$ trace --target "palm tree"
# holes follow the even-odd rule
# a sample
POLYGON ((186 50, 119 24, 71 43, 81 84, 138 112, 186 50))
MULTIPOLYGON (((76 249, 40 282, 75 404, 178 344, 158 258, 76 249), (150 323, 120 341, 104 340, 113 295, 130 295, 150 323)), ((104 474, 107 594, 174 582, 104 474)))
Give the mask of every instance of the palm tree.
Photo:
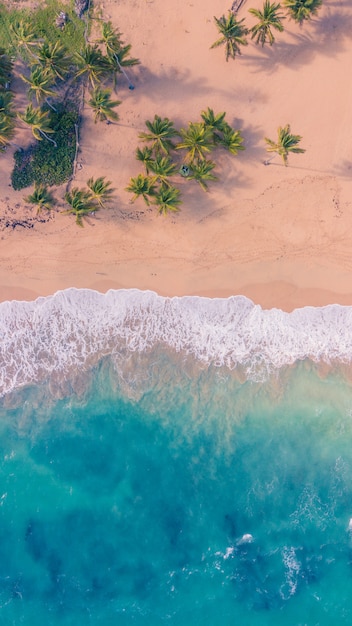
POLYGON ((244 150, 246 148, 242 145, 243 141, 243 138, 239 130, 236 131, 229 125, 227 123, 222 132, 222 136, 219 136, 218 141, 219 145, 223 146, 225 148, 232 154, 236 155, 240 150, 244 150))
POLYGON ((63 214, 72 214, 76 216, 76 224, 83 227, 83 218, 88 215, 94 213, 98 208, 98 207, 92 198, 91 192, 86 190, 75 187, 70 191, 66 192, 65 197, 66 202, 70 205, 71 208, 63 212, 63 214))
POLYGON ((14 118, 16 117, 16 113, 15 112, 12 104, 14 97, 13 93, 10 91, 4 91, 0 90, 0 115, 2 114, 10 118, 14 118))
POLYGON ((136 156, 137 160, 138 160, 144 164, 146 171, 147 174, 149 174, 149 165, 151 160, 153 156, 153 149, 148 146, 145 146, 142 148, 137 147, 136 152, 136 156))
POLYGON ((219 18, 214 17, 218 29, 222 36, 211 46, 212 49, 221 45, 225 45, 226 62, 230 57, 235 59, 236 55, 241 53, 240 45, 241 46, 247 45, 246 35, 249 33, 248 29, 243 25, 244 19, 238 21, 233 12, 229 11, 228 16, 224 15, 218 19, 219 18))
POLYGON ((114 87, 116 87, 116 74, 122 72, 129 83, 130 88, 133 89, 134 87, 124 69, 126 67, 130 67, 140 63, 139 59, 129 57, 131 45, 124 46, 122 41, 120 32, 112 26, 111 21, 102 23, 102 37, 98 41, 98 43, 104 43, 106 50, 106 52, 114 79, 114 87))
POLYGON ((175 146, 171 140, 179 135, 178 131, 174 127, 174 123, 167 118, 161 118, 155 114, 153 122, 148 120, 145 123, 150 133, 143 132, 138 135, 143 141, 150 142, 151 148, 156 150, 158 152, 162 152, 167 155, 175 146))
POLYGON ((281 7, 279 3, 271 3, 270 0, 265 0, 262 11, 258 9, 249 8, 249 12, 258 19, 258 23, 251 28, 251 38, 256 39, 256 43, 263 46, 267 41, 271 46, 275 40, 272 29, 278 30, 281 33, 284 29, 282 23, 282 19, 286 19, 279 11, 281 7))
POLYGON ((87 181, 87 185, 90 191, 91 197, 103 208, 105 208, 104 202, 111 200, 111 196, 114 192, 114 190, 111 186, 111 181, 105 181, 105 177, 100 177, 94 180, 93 177, 87 181))
POLYGON ((112 53, 107 56, 110 68, 113 74, 114 84, 115 88, 117 82, 116 77, 117 73, 122 73, 125 77, 129 84, 129 89, 134 89, 134 86, 131 82, 124 68, 129 67, 136 65, 140 63, 139 59, 135 58, 129 56, 131 45, 129 44, 125 46, 120 46, 116 51, 112 53))
POLYGON ((156 191, 155 182, 155 178, 141 174, 139 174, 136 178, 131 177, 129 186, 125 189, 129 192, 135 194, 130 202, 134 202, 138 197, 142 196, 145 202, 149 207, 150 203, 150 197, 155 195, 155 189, 156 191))
MULTIPOLYGON (((283 160, 286 167, 288 164, 288 155, 290 152, 297 153, 304 153, 305 149, 297 147, 302 138, 300 135, 294 135, 290 133, 290 125, 288 124, 284 127, 278 127, 278 140, 276 143, 268 138, 265 138, 266 143, 268 144, 267 151, 270 152, 276 152, 283 160)), ((269 161, 266 161, 265 164, 269 164, 269 161)))
POLYGON ((18 21, 10 26, 16 42, 17 50, 22 48, 25 52, 24 56, 28 58, 28 52, 31 57, 35 56, 34 55, 32 48, 38 44, 38 40, 33 26, 29 19, 23 19, 18 21))
POLYGON ((47 189, 45 185, 36 183, 33 193, 25 198, 26 201, 32 204, 37 205, 37 214, 39 214, 43 208, 47 210, 50 210, 55 202, 51 194, 47 189))
POLYGON ((0 47, 0 87, 5 87, 9 83, 9 79, 12 71, 13 65, 4 48, 0 47))
POLYGON ((35 67, 31 72, 30 77, 28 78, 21 74, 22 80, 26 82, 29 86, 28 93, 30 97, 33 96, 35 97, 37 104, 39 104, 45 99, 51 96, 55 96, 55 92, 50 88, 53 84, 53 80, 52 76, 47 73, 40 67, 35 67))
POLYGON ((164 156, 157 154, 154 159, 150 159, 148 164, 150 169, 155 176, 156 180, 163 183, 168 186, 171 186, 168 180, 168 177, 174 175, 176 171, 176 167, 169 156, 164 156))
POLYGON ((176 149, 187 149, 186 161, 191 163, 196 159, 205 160, 205 153, 209 153, 214 146, 213 141, 213 132, 201 122, 189 122, 189 125, 187 129, 181 129, 180 133, 182 140, 176 147, 176 149))
POLYGON ((78 66, 78 69, 76 73, 76 77, 81 76, 85 76, 89 80, 92 87, 94 88, 109 71, 109 62, 103 55, 97 46, 87 45, 81 53, 75 52, 75 59, 78 66))
POLYGON ((101 89, 100 87, 96 87, 91 95, 91 97, 88 103, 92 108, 94 113, 94 122, 97 123, 97 121, 107 121, 112 120, 116 121, 119 119, 119 115, 113 109, 122 103, 119 101, 111 101, 111 90, 107 89, 101 89))
POLYGON ((162 183, 161 186, 155 195, 155 203, 158 208, 159 214, 165 214, 165 215, 169 212, 178 212, 181 201, 179 198, 180 192, 177 188, 162 183))
POLYGON ((114 28, 111 21, 106 22, 102 21, 102 36, 97 42, 105 45, 107 55, 113 54, 119 49, 122 44, 120 32, 114 28))
POLYGON ((0 152, 4 151, 6 147, 10 142, 10 140, 14 137, 15 133, 14 123, 11 117, 0 112, 0 152))
POLYGON ((287 8, 289 13, 291 17, 301 25, 302 25, 303 21, 311 19, 313 15, 315 15, 322 4, 322 0, 283 0, 283 5, 287 8))
POLYGON ((213 181, 217 180, 217 176, 216 176, 211 172, 215 167, 215 163, 210 160, 198 160, 193 163, 190 170, 189 179, 196 180, 204 191, 207 191, 208 189, 206 181, 213 181))
POLYGON ((34 108, 30 103, 23 114, 18 113, 18 117, 26 124, 31 128, 33 136, 39 141, 43 139, 43 137, 52 142, 57 147, 56 142, 47 135, 55 132, 50 126, 49 111, 43 111, 39 108, 34 108))
POLYGON ((71 60, 67 53, 66 49, 58 40, 54 43, 45 41, 37 50, 34 65, 39 64, 44 71, 55 78, 60 80, 64 80, 69 71, 71 60))
POLYGON ((201 116, 203 120, 204 126, 214 132, 215 130, 222 132, 226 124, 225 117, 226 113, 224 112, 215 115, 213 110, 208 107, 207 110, 201 112, 201 116))

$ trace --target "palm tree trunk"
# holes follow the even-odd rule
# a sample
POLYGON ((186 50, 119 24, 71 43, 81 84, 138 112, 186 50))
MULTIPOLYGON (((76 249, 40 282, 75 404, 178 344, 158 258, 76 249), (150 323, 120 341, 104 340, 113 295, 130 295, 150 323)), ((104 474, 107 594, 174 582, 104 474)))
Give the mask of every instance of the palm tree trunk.
POLYGON ((43 131, 39 129, 38 129, 40 133, 41 134, 48 140, 52 142, 55 146, 57 149, 57 143, 52 139, 43 131))
POLYGON ((57 109, 51 104, 50 103, 48 99, 49 98, 45 98, 45 101, 48 106, 55 112, 57 112, 57 109))
POLYGON ((132 84, 126 72, 122 66, 121 65, 116 54, 114 56, 117 63, 121 72, 122 72, 129 84, 129 88, 130 90, 134 90, 135 86, 132 84))

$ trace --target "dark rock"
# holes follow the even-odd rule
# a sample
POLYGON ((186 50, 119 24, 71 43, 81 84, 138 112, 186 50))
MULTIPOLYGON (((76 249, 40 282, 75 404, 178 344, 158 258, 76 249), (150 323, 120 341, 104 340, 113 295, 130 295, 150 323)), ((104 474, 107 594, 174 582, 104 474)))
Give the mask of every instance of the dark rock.
POLYGON ((88 9, 89 4, 89 0, 75 0, 74 9, 74 10, 76 14, 79 18, 82 18, 83 13, 88 9))

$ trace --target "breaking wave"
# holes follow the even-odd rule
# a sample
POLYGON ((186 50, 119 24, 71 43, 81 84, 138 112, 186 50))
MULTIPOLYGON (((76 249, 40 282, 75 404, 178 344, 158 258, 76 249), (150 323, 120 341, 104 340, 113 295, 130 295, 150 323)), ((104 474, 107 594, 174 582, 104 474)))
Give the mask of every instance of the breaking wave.
POLYGON ((214 299, 199 297, 162 297, 151 291, 129 290, 111 290, 104 294, 91 290, 70 288, 47 297, 41 297, 33 302, 4 302, 0 304, 0 329, 1 335, 0 358, 0 394, 3 395, 17 387, 49 379, 53 372, 67 374, 74 368, 86 371, 106 356, 117 357, 122 354, 147 351, 160 345, 191 356, 203 363, 233 369, 240 365, 250 378, 255 378, 260 370, 267 372, 307 358, 317 361, 350 363, 352 359, 352 307, 333 305, 320 308, 307 307, 288 313, 278 309, 264 310, 244 296, 236 296, 225 299, 214 299))

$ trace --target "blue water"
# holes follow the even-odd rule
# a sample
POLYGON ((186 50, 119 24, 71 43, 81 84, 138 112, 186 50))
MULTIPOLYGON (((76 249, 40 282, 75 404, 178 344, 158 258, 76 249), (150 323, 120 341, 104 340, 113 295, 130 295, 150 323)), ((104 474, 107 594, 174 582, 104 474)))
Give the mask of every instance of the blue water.
MULTIPOLYGON (((183 327, 179 332, 185 344, 159 340, 148 343, 148 318, 155 327, 155 308, 161 324, 166 321, 161 300, 143 303, 143 294, 134 294, 134 312, 128 335, 116 330, 116 316, 126 316, 128 293, 114 293, 107 302, 99 296, 76 291, 38 302, 0 307, 0 319, 12 332, 3 333, 2 352, 3 395, 0 404, 0 623, 34 625, 105 624, 251 626, 352 624, 352 463, 352 393, 346 352, 336 360, 338 320, 344 316, 344 328, 352 312, 341 307, 330 311, 304 311, 306 333, 309 315, 325 346, 316 346, 319 353, 334 345, 334 363, 325 364, 307 357, 278 365, 278 330, 287 337, 301 320, 275 312, 274 343, 270 340, 268 312, 255 311, 259 333, 251 345, 238 325, 250 327, 253 309, 245 299, 234 302, 241 310, 215 319, 224 302, 188 300, 186 310, 199 310, 202 330, 193 317, 196 351, 183 327), (225 366, 224 341, 234 341, 231 357, 236 366, 225 366), (210 335, 221 342, 219 353, 206 361, 204 344, 213 356, 210 335), (100 337, 93 311, 98 301, 105 326, 100 337), (40 309, 45 309, 52 333, 47 332, 40 309), (107 332, 107 318, 113 319, 114 333, 107 332), (94 347, 87 329, 94 324, 94 347)), ((342 336, 341 347, 349 342, 342 336)))

